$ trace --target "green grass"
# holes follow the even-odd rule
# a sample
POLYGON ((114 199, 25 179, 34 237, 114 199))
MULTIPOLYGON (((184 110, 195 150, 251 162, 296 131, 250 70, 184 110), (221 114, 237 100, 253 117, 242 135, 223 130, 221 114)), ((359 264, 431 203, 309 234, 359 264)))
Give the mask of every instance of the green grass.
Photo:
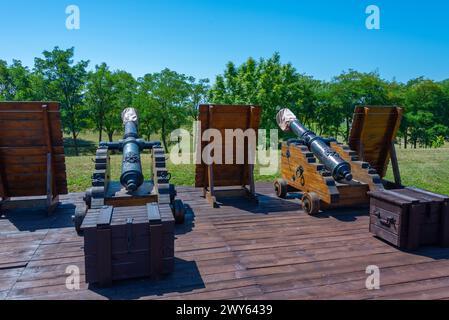
MULTIPOLYGON (((435 192, 445 194, 449 194, 449 144, 443 148, 437 149, 398 149, 397 152, 403 184, 409 186, 414 186, 435 192)), ((92 151, 88 150, 84 150, 88 155, 76 157, 68 155, 66 159, 68 186, 70 192, 81 192, 86 190, 91 184, 91 177, 94 165, 93 161, 94 157, 92 151)), ((195 170, 195 164, 183 165, 175 165, 168 161, 168 169, 172 176, 171 182, 176 185, 189 186, 194 186, 195 170)), ((121 155, 111 155, 111 171, 112 179, 118 180, 120 175, 121 155)), ((142 154, 142 161, 145 175, 148 179, 150 175, 151 162, 149 153, 142 154)), ((256 181, 266 181, 270 182, 277 178, 278 174, 263 176, 259 175, 259 168, 256 164, 255 173, 255 177, 256 181)), ((98 136, 90 133, 79 137, 84 141, 89 142, 95 146, 98 136)), ((386 178, 393 181, 393 176, 390 165, 386 178)))
MULTIPOLYGON (((449 146, 446 145, 444 148, 436 149, 398 149, 397 152, 398 160, 403 184, 407 186, 414 186, 443 194, 449 195, 449 146)), ((393 175, 391 167, 390 165, 386 177, 389 180, 393 180, 393 175)))

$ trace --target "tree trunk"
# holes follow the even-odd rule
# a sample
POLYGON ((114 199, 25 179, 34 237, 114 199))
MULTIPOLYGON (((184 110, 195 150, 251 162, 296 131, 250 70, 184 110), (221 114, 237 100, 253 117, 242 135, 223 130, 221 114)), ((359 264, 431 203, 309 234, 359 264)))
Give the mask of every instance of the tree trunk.
POLYGON ((100 125, 99 130, 99 143, 103 141, 102 140, 103 127, 104 126, 100 125))
POLYGON ((75 155, 75 156, 79 156, 78 147, 77 136, 74 130, 72 130, 72 136, 74 145, 75 155))
POLYGON ((113 140, 113 132, 107 132, 108 136, 109 142, 112 142, 113 140))
POLYGON ((346 119, 346 128, 345 141, 348 141, 350 128, 350 120, 347 116, 346 119))
POLYGON ((408 133, 407 131, 409 130, 405 130, 404 137, 404 149, 407 149, 408 141, 408 133))

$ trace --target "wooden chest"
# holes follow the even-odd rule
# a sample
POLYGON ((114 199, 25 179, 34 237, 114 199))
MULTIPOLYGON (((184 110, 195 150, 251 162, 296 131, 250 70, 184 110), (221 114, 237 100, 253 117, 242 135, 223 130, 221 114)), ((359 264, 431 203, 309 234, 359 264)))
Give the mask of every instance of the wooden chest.
POLYGON ((88 211, 81 227, 84 233, 84 244, 86 279, 86 283, 97 283, 103 286, 111 284, 112 281, 143 277, 157 278, 159 275, 171 273, 174 267, 174 218, 169 204, 162 204, 152 203, 145 206, 127 207, 116 207, 106 206, 100 209, 92 209, 88 211))
POLYGON ((379 192, 370 192, 370 232, 380 238, 401 248, 412 250, 416 249, 420 246, 430 245, 449 246, 449 197, 440 195, 416 188, 405 188, 404 189, 377 191, 379 192))

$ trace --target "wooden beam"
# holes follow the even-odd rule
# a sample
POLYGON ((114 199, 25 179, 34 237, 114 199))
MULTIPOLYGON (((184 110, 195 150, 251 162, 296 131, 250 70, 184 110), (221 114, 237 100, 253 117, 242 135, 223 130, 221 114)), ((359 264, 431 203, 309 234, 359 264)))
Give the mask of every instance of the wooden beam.
POLYGON ((49 195, 48 192, 50 191, 53 198, 57 193, 56 182, 54 178, 54 163, 53 150, 51 138, 51 128, 49 120, 48 111, 48 105, 42 105, 43 117, 43 123, 46 145, 47 149, 47 196, 49 195), (50 183, 52 188, 48 185, 50 183), (48 176, 49 174, 50 178, 48 176))
MULTIPOLYGON (((2 174, 0 171, 0 198, 6 198, 7 194, 6 196, 6 189, 3 182, 2 174)), ((0 162, 0 167, 2 167, 1 163, 0 162)))
POLYGON ((399 165, 396 152, 395 145, 394 141, 391 141, 390 150, 391 160, 394 177, 395 182, 397 186, 402 186, 401 176, 400 174, 399 165))
POLYGON ((2 158, 1 149, 0 151, 0 198, 6 198, 8 197, 8 193, 7 190, 8 190, 4 181, 4 166, 2 162, 2 158))

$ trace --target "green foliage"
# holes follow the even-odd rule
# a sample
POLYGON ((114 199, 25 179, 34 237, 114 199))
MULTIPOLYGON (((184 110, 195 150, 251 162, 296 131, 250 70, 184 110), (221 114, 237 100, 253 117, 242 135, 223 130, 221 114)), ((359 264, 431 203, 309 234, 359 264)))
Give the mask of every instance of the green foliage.
POLYGON ((21 62, 17 60, 13 60, 13 62, 9 67, 6 61, 0 60, 0 99, 5 100, 13 100, 17 101, 36 100, 39 96, 40 90, 36 90, 42 79, 36 75, 31 73, 29 69, 23 66, 21 62))
POLYGON ((133 100, 136 94, 137 88, 137 80, 129 73, 125 71, 119 70, 112 73, 112 89, 113 101, 104 116, 104 129, 108 136, 109 141, 113 141, 113 135, 122 130, 121 112, 126 108, 133 106, 133 100))
POLYGON ((42 99, 58 101, 61 103, 61 109, 63 125, 64 129, 72 134, 75 146, 75 153, 78 153, 77 148, 77 137, 83 128, 87 128, 87 117, 88 113, 84 105, 84 89, 87 78, 87 71, 88 61, 81 61, 77 63, 73 62, 74 48, 63 50, 56 47, 51 51, 43 51, 44 58, 35 58, 35 73, 43 78, 42 95, 42 99))
MULTIPOLYGON (((275 115, 279 109, 289 107, 307 127, 321 135, 347 138, 356 105, 401 105, 405 112, 398 136, 406 147, 435 147, 441 145, 441 139, 449 140, 449 79, 439 82, 420 77, 404 83, 383 80, 377 72, 364 73, 349 69, 328 81, 320 81, 299 72, 289 63, 282 63, 278 53, 267 59, 249 59, 240 65, 228 62, 223 73, 217 76, 211 87, 208 79, 197 79, 167 69, 135 79, 130 73, 122 70, 112 71, 105 63, 95 66, 94 70, 87 73, 88 61, 74 62, 74 48, 63 50, 56 47, 51 51, 43 51, 43 57, 35 59, 35 67, 31 70, 15 59, 9 66, 6 61, 0 60, 0 100, 55 100, 61 102, 64 131, 70 134, 77 154, 77 137, 82 130, 90 129, 98 133, 98 140, 102 139, 103 131, 111 141, 115 135, 121 134, 122 126, 120 115, 124 108, 133 106, 139 109, 141 134, 147 139, 154 135, 161 138, 165 147, 169 145, 168 137, 172 130, 182 127, 188 127, 198 118, 198 105, 202 103, 233 104, 253 104, 262 106, 261 129, 277 129, 275 115)), ((281 138, 288 138, 287 134, 281 133, 281 138)))
POLYGON ((331 106, 333 104, 336 109, 340 109, 340 113, 346 126, 345 135, 345 139, 347 140, 349 133, 352 118, 355 107, 359 105, 383 105, 388 104, 388 93, 386 81, 382 80, 377 72, 365 73, 361 73, 354 70, 350 70, 334 78, 331 84, 331 92, 332 98, 330 102, 331 106))
POLYGON ((200 80, 197 84, 194 78, 166 69, 165 69, 159 73, 148 74, 138 80, 138 87, 134 105, 138 108, 140 116, 140 129, 142 133, 148 137, 152 134, 159 132, 165 149, 168 150, 168 140, 170 133, 174 130, 179 128, 189 122, 189 115, 192 116, 193 111, 196 106, 194 104, 203 100, 207 89, 207 80, 200 80))
POLYGON ((113 75, 105 63, 100 64, 95 67, 95 71, 89 73, 86 89, 87 89, 85 100, 88 110, 90 119, 94 129, 99 133, 99 141, 102 141, 102 135, 104 128, 106 115, 110 113, 114 106, 113 75))
POLYGON ((432 148, 440 148, 444 146, 445 142, 444 136, 437 136, 432 142, 432 148))
POLYGON ((302 107, 306 108, 310 108, 310 104, 313 99, 306 96, 306 94, 302 94, 312 86, 309 82, 310 78, 300 75, 291 64, 282 64, 280 60, 280 55, 276 52, 272 57, 266 60, 261 58, 258 62, 250 58, 238 68, 232 63, 228 63, 224 74, 217 76, 216 81, 209 94, 209 99, 211 103, 221 104, 253 104, 262 106, 263 110, 261 120, 261 127, 268 129, 277 128, 274 115, 282 108, 288 107, 294 109, 302 107))

